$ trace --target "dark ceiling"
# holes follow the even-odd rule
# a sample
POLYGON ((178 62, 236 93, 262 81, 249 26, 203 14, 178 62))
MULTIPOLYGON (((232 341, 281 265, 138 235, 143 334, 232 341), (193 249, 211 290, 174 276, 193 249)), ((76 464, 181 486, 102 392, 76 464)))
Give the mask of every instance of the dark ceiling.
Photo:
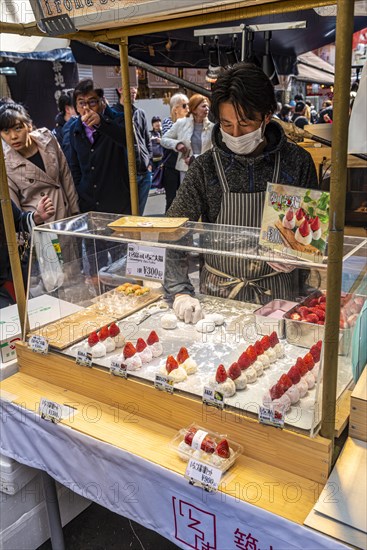
MULTIPOLYGON (((322 17, 313 10, 305 10, 300 12, 265 16, 223 24, 199 27, 203 29, 234 26, 276 23, 307 20, 307 27, 303 29, 272 31, 271 49, 280 75, 295 72, 296 55, 319 48, 335 41, 335 34, 336 18, 332 16, 322 17)), ((194 37, 194 29, 192 28, 129 38, 129 55, 152 65, 158 66, 191 67, 202 68, 208 66, 208 49, 213 43, 213 37, 208 34, 205 45, 199 45, 199 38, 194 37)), ((76 61, 83 64, 106 65, 119 65, 119 60, 99 53, 92 49, 77 42, 73 41, 71 45, 76 61)), ((255 33, 254 52, 260 56, 264 53, 264 32, 255 33)), ((231 46, 232 35, 219 35, 219 43, 222 53, 231 46)), ((367 17, 354 17, 354 32, 367 27, 367 17)), ((241 49, 241 35, 237 37, 237 50, 241 49)))

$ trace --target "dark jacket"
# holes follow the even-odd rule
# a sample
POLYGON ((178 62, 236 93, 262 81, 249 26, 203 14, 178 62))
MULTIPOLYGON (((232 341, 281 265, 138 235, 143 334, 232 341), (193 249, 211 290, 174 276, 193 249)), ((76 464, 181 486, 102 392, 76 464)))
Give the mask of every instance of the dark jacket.
MULTIPOLYGON (((266 127, 265 134, 267 141, 267 146, 259 156, 255 157, 234 155, 222 142, 218 123, 213 130, 213 144, 219 151, 231 192, 243 193, 266 191, 267 183, 272 180, 276 152, 280 152, 280 169, 279 182, 288 185, 311 188, 317 188, 318 184, 316 171, 311 155, 299 146, 288 142, 281 126, 275 121, 271 121, 266 127)), ((201 216, 203 222, 215 223, 221 207, 222 191, 216 173, 211 150, 200 155, 190 167, 172 205, 166 215, 177 217, 188 217, 193 221, 198 221, 201 216)))
POLYGON ((53 134, 57 139, 60 145, 61 146, 62 146, 63 136, 63 128, 66 122, 65 123, 64 115, 60 112, 56 115, 55 120, 55 127, 52 131, 53 134))
POLYGON ((72 116, 64 125, 62 129, 62 141, 61 146, 65 156, 69 164, 69 160, 71 157, 70 134, 70 130, 73 124, 78 117, 74 116, 72 116))
POLYGON ((70 156, 68 160, 79 197, 79 204, 81 212, 95 211, 111 213, 131 214, 129 179, 126 158, 126 146, 124 118, 107 106, 101 117, 101 122, 94 135, 94 144, 89 141, 80 117, 75 120, 70 129, 70 156))
MULTIPOLYGON (((132 104, 134 134, 134 141, 137 173, 142 174, 146 173, 148 168, 152 161, 152 148, 148 126, 148 124, 145 113, 142 109, 138 109, 132 104)), ((124 106, 119 103, 112 106, 114 110, 120 113, 124 113, 124 106)))
MULTIPOLYGON (((2 212, 0 207, 0 286, 4 284, 5 281, 11 281, 12 277, 9 257, 6 237, 2 212)), ((31 232, 34 224, 33 219, 33 212, 23 212, 12 202, 12 208, 16 231, 19 232, 21 227, 24 232, 31 232)))

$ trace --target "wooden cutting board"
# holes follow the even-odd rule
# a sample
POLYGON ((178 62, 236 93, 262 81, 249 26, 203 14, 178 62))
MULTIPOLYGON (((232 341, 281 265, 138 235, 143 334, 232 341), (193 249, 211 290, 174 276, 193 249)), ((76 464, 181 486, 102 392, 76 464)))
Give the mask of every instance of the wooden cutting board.
POLYGON ((280 233, 283 240, 286 245, 287 246, 292 249, 303 253, 314 254, 321 256, 321 252, 315 247, 311 245, 304 245, 300 243, 295 239, 295 235, 293 231, 284 227, 280 221, 278 221, 274 224, 280 233))
POLYGON ((98 304, 94 304, 82 310, 72 314, 57 321, 47 324, 32 331, 27 335, 28 339, 32 335, 40 335, 48 339, 50 346, 58 350, 62 350, 88 337, 91 332, 101 329, 104 326, 127 317, 161 298, 162 294, 158 292, 152 292, 140 297, 138 303, 130 309, 121 313, 117 310, 110 312, 104 312, 100 310, 98 304))

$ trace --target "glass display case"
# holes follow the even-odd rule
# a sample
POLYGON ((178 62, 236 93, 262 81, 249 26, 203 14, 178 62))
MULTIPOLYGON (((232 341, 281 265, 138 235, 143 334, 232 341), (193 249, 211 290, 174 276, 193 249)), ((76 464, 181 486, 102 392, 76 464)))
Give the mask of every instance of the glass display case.
MULTIPOLYGON (((44 323, 35 326, 31 318, 25 339, 35 334, 46 337, 51 352, 77 361, 83 354, 88 356, 93 366, 111 373, 106 383, 114 384, 113 374, 122 374, 151 386, 157 383, 157 374, 173 385, 175 392, 200 401, 208 388, 219 391, 227 409, 252 417, 258 416, 260 406, 279 408, 288 428, 315 436, 320 425, 323 357, 316 349, 323 342, 325 317, 327 257, 320 263, 290 258, 259 246, 259 229, 255 228, 196 223, 187 221, 177 228, 156 229, 153 222, 132 228, 121 227, 115 230, 110 227, 120 216, 111 214, 89 213, 34 228, 26 305, 30 312, 34 300, 44 301, 44 323), (263 265, 271 265, 268 271, 285 275, 289 284, 269 292, 263 279, 240 276, 224 278, 215 259, 224 258, 226 266, 248 265, 250 272, 258 273, 263 265), (185 323, 174 314, 170 292, 181 292, 194 292, 201 305, 204 318, 199 324, 185 323), (217 266, 217 275, 203 282, 203 272, 209 264, 217 266)), ((351 383, 358 358, 358 321, 365 310, 367 253, 367 240, 356 237, 344 237, 342 300, 338 365, 338 398, 351 383)), ((75 363, 75 369, 86 368, 75 363)))

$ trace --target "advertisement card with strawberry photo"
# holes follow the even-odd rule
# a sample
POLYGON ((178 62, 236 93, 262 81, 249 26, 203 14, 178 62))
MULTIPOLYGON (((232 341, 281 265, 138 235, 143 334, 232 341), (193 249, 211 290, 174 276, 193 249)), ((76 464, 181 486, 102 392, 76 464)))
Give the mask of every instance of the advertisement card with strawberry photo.
POLYGON ((329 193, 316 190, 278 184, 268 183, 265 201, 259 242, 263 247, 282 254, 291 255, 304 260, 321 264, 326 253, 329 217, 329 193))

